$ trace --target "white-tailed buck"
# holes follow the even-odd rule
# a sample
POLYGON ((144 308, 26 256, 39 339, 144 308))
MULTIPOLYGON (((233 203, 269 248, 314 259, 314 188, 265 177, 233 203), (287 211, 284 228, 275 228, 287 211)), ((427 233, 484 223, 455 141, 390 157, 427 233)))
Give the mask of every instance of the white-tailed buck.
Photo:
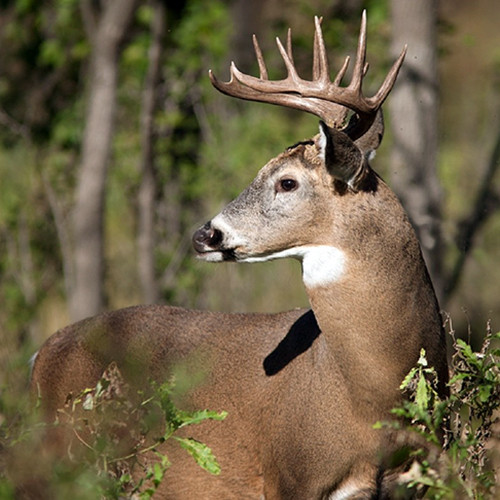
POLYGON ((187 373, 204 373, 203 380, 186 394, 184 403, 195 409, 227 410, 225 422, 207 422, 188 429, 190 435, 210 446, 223 469, 219 477, 206 474, 184 451, 168 450, 172 465, 158 491, 158 498, 189 499, 272 499, 293 500, 367 498, 392 498, 391 489, 403 469, 390 469, 388 457, 396 445, 388 434, 372 428, 375 421, 390 418, 390 411, 400 400, 399 385, 425 348, 428 360, 439 373, 441 393, 445 392, 447 369, 444 338, 436 298, 413 230, 398 199, 368 164, 384 133, 380 108, 393 86, 405 54, 404 49, 374 97, 364 97, 361 87, 366 70, 366 22, 364 14, 351 83, 340 86, 348 65, 348 58, 332 82, 319 20, 315 19, 313 80, 300 79, 294 65, 289 31, 286 49, 277 41, 288 72, 287 79, 270 82, 259 46, 254 42, 261 77, 244 75, 232 64, 230 82, 222 83, 210 73, 211 82, 221 92, 239 98, 276 104, 309 112, 321 118, 319 135, 290 147, 263 167, 249 186, 221 212, 194 233, 193 244, 199 258, 212 262, 257 262, 286 257, 299 259, 312 310, 295 310, 274 314, 225 314, 154 305, 132 307, 99 315, 67 327, 50 337, 36 356, 32 378, 33 392, 40 392, 45 411, 53 416, 69 394, 94 385, 108 365, 115 360, 122 373, 135 383, 148 377, 164 380, 180 362, 187 373), (132 375, 139 366, 141 378, 132 375))

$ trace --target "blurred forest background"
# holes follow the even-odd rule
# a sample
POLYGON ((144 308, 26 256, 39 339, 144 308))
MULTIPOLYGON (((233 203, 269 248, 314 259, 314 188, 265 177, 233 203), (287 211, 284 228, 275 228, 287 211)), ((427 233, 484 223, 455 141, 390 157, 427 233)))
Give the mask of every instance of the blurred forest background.
POLYGON ((213 310, 270 312, 307 305, 297 262, 277 262, 255 265, 212 265, 196 261, 190 245, 191 233, 241 191, 267 161, 290 145, 317 133, 317 118, 256 103, 236 102, 212 89, 207 74, 210 67, 219 78, 227 79, 229 62, 234 59, 241 70, 257 74, 250 34, 257 33, 273 78, 284 77, 284 67, 274 43, 274 35, 285 39, 287 26, 293 26, 294 54, 299 73, 309 79, 312 55, 313 15, 321 15, 332 73, 341 66, 344 56, 355 52, 362 8, 368 12, 368 60, 372 66, 363 90, 371 96, 404 43, 410 46, 404 69, 386 107, 386 137, 372 166, 392 185, 406 206, 419 233, 443 309, 451 313, 456 329, 466 335, 469 327, 481 335, 489 318, 495 331, 500 329, 500 180, 497 172, 500 150, 500 5, 497 0, 338 0, 150 0, 0 0, 0 353, 0 386, 14 385, 27 374, 28 359, 48 335, 71 321, 105 310, 139 303, 158 302, 213 310), (420 12, 412 12, 412 3, 423 7, 420 12))

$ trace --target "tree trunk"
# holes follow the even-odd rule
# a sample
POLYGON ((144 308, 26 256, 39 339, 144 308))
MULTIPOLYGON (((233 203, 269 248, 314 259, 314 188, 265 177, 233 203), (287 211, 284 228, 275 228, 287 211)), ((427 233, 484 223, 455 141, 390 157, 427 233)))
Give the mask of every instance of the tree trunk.
POLYGON ((250 72, 255 63, 255 57, 252 42, 252 35, 254 34, 261 40, 260 36, 265 27, 264 21, 264 14, 265 0, 236 0, 231 3, 230 12, 232 21, 235 28, 233 33, 228 55, 230 61, 236 61, 238 67, 244 72, 250 72))
POLYGON ((155 257, 156 237, 155 230, 156 210, 155 203, 158 190, 156 175, 154 147, 155 139, 154 116, 158 102, 158 87, 162 58, 162 50, 166 29, 166 7, 163 0, 156 0, 153 5, 154 12, 151 25, 151 44, 149 50, 149 63, 144 85, 141 116, 141 131, 142 153, 140 169, 141 173, 141 182, 138 195, 138 269, 144 303, 156 303, 159 298, 159 288, 156 274, 155 257))
POLYGON ((70 301, 70 313, 73 321, 98 313, 104 306, 104 217, 106 181, 114 128, 119 53, 124 36, 133 16, 136 5, 136 0, 108 0, 101 3, 103 10, 96 12, 93 1, 85 1, 81 3, 86 28, 92 47, 87 109, 81 157, 81 163, 78 174, 74 212, 74 274, 75 280, 70 301))
POLYGON ((404 45, 408 43, 408 52, 396 85, 389 99, 390 120, 394 141, 391 159, 391 174, 393 186, 408 212, 420 240, 424 256, 439 299, 443 297, 444 282, 442 258, 441 207, 441 191, 437 173, 438 127, 438 80, 436 30, 437 4, 434 0, 391 0, 391 7, 393 31, 392 46, 392 53, 394 57, 398 55, 404 45))

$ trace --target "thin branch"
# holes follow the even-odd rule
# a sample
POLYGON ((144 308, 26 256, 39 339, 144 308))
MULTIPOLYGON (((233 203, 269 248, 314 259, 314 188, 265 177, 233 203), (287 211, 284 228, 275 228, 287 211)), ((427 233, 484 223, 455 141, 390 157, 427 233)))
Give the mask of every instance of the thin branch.
POLYGON ((30 132, 29 127, 17 121, 13 118, 4 110, 0 108, 0 124, 6 127, 15 134, 20 136, 24 139, 30 141, 30 132))
POLYGON ((447 301, 456 290, 461 277, 466 260, 473 246, 474 239, 480 229, 500 206, 500 201, 498 196, 494 189, 493 179, 500 166, 500 129, 499 129, 491 156, 488 165, 477 193, 476 198, 469 216, 463 219, 459 225, 459 229, 456 241, 460 252, 447 281, 447 285, 445 291, 445 300, 447 301))
MULTIPOLYGON (((199 91, 195 96, 192 91, 189 92, 192 102, 192 106, 199 125, 204 142, 213 143, 214 141, 215 134, 209 120, 209 115, 199 93, 199 91)), ((192 89, 195 87, 191 87, 192 89)))

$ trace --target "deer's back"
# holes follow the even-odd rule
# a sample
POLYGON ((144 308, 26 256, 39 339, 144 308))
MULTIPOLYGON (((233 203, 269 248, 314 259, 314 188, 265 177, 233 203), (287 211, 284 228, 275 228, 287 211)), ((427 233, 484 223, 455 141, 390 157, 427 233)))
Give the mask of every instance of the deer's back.
POLYGON ((297 310, 275 314, 233 314, 211 313, 164 306, 137 306, 99 315, 64 328, 49 338, 39 351, 33 368, 32 391, 40 393, 43 407, 51 419, 62 406, 68 394, 94 386, 110 363, 115 362, 127 381, 136 386, 145 386, 150 378, 164 380, 174 373, 188 376, 182 383, 188 388, 180 401, 180 407, 229 412, 224 422, 208 422, 188 428, 187 433, 210 446, 224 471, 219 477, 212 477, 198 467, 185 451, 178 448, 167 449, 173 465, 163 484, 165 498, 191 498, 202 493, 202 498, 247 498, 257 498, 263 491, 264 477, 276 495, 281 489, 303 487, 305 491, 319 491, 337 475, 341 477, 360 455, 368 453, 358 420, 337 372, 328 360, 327 349, 312 311, 297 310), (343 437, 340 441, 333 438, 340 433, 343 437), (307 427, 308 439, 303 439, 307 427))

